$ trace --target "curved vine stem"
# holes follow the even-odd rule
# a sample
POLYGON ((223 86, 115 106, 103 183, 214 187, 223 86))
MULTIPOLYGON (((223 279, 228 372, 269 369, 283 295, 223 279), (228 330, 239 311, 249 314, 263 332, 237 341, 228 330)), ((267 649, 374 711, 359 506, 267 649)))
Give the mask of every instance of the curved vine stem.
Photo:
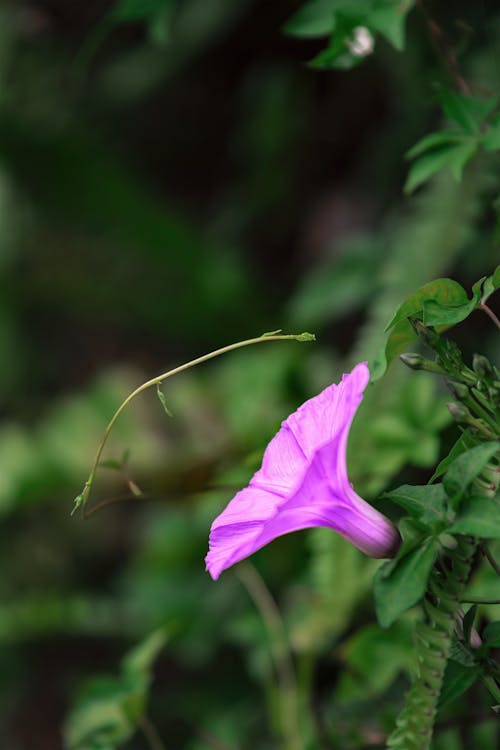
POLYGON ((83 517, 87 518, 89 514, 86 509, 92 486, 106 442, 119 416, 133 399, 144 391, 153 386, 161 384, 166 379, 223 354, 240 348, 259 343, 284 340, 307 341, 315 341, 315 336, 309 333, 293 334, 283 334, 279 331, 274 331, 254 338, 234 343, 211 352, 170 370, 145 382, 133 391, 122 403, 115 412, 107 426, 97 450, 91 470, 82 491, 75 499, 72 515, 80 508, 82 509, 83 517))
POLYGON ((500 321, 496 315, 490 307, 483 302, 482 301, 479 305, 479 309, 483 310, 488 316, 499 330, 500 330, 500 321))
POLYGON ((397 720, 396 727, 387 742, 387 748, 394 750, 429 750, 433 732, 438 702, 462 594, 468 581, 472 563, 477 547, 477 543, 472 537, 457 537, 457 549, 447 551, 447 564, 435 567, 429 580, 428 591, 424 600, 425 621, 418 623, 416 631, 417 668, 413 683, 407 696, 405 705, 397 720))

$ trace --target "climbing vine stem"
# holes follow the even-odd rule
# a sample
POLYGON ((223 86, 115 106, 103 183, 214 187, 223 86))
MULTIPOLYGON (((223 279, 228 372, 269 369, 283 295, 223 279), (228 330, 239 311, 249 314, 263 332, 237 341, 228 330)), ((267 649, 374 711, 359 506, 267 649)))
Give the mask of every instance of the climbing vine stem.
POLYGON ((447 549, 445 557, 434 568, 431 574, 426 595, 423 602, 424 618, 416 627, 416 670, 412 685, 406 697, 406 703, 397 720, 396 727, 387 742, 387 748, 394 750, 429 750, 432 737, 437 707, 462 595, 468 581, 472 563, 477 547, 477 542, 470 537, 458 536, 456 549, 451 550, 447 549))
MULTIPOLYGON (((75 499, 72 514, 81 507, 84 518, 91 514, 86 509, 93 482, 108 438, 119 416, 134 398, 151 387, 160 385, 166 379, 228 352, 251 345, 266 342, 283 340, 288 341, 315 341, 315 336, 309 333, 293 334, 282 334, 280 329, 254 338, 234 343, 216 350, 183 364, 145 382, 128 395, 115 412, 107 426, 97 450, 91 470, 82 491, 75 499)), ((164 399, 161 404, 165 407, 164 399)))

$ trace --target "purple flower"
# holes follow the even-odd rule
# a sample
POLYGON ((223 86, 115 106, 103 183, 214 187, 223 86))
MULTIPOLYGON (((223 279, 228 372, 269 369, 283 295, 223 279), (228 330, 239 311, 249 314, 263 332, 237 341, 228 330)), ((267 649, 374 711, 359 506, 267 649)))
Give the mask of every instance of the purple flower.
POLYGON ((222 571, 250 555, 280 535, 306 528, 324 526, 336 531, 369 556, 379 558, 394 556, 400 544, 399 534, 389 520, 356 494, 348 479, 346 464, 346 449, 350 426, 369 379, 367 363, 360 363, 348 375, 344 375, 340 384, 333 384, 305 403, 282 423, 281 428, 267 447, 260 470, 255 474, 247 487, 238 493, 212 524, 206 566, 215 581, 222 571))

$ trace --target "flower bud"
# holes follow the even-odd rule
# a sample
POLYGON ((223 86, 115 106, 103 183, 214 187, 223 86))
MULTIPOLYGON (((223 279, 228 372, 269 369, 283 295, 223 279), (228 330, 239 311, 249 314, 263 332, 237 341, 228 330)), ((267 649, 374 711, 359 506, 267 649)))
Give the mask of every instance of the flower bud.
POLYGON ((472 366, 474 371, 479 375, 484 378, 490 378, 493 374, 493 369, 491 364, 487 358, 482 355, 474 354, 473 359, 472 366))
POLYGON ((418 354, 414 353, 408 353, 399 355, 401 360, 405 365, 414 370, 423 370, 440 374, 444 374, 445 372, 437 363, 425 358, 418 354))

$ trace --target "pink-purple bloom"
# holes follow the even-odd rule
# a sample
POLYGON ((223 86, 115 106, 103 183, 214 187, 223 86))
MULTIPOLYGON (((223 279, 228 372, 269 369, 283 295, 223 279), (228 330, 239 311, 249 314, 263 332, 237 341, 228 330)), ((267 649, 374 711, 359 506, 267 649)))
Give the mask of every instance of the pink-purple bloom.
POLYGON ((367 555, 377 558, 392 557, 400 545, 400 536, 390 521, 356 494, 347 476, 346 452, 349 429, 369 379, 367 363, 360 363, 337 384, 333 384, 305 403, 284 421, 279 431, 267 446, 261 468, 255 474, 247 487, 239 492, 212 524, 206 566, 215 581, 222 571, 245 558, 277 537, 297 530, 319 526, 328 527, 339 533, 367 555))

